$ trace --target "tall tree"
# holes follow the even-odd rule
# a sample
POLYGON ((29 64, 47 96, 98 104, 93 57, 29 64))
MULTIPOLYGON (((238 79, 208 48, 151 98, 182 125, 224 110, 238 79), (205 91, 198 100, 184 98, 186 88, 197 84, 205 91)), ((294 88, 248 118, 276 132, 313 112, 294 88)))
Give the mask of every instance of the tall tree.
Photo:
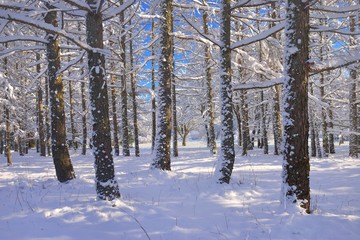
POLYGON ((152 167, 164 170, 171 170, 171 162, 170 145, 172 124, 171 123, 171 85, 173 74, 173 43, 172 38, 170 35, 172 28, 172 0, 162 0, 160 3, 160 13, 162 17, 160 20, 160 39, 161 51, 159 61, 159 70, 158 93, 157 120, 154 160, 153 160, 152 167))
MULTIPOLYGON (((120 40, 121 54, 120 52, 121 60, 123 65, 123 69, 122 73, 120 77, 120 85, 121 107, 121 119, 122 147, 123 155, 126 156, 130 156, 130 151, 129 147, 130 147, 129 135, 128 112, 128 100, 127 96, 128 94, 127 90, 126 77, 126 45, 125 22, 125 17, 124 12, 123 10, 120 14, 120 22, 121 26, 120 35, 120 40)), ((120 3, 123 4, 123 0, 120 0, 120 3)))
MULTIPOLYGON (((140 156, 139 141, 139 137, 138 116, 138 110, 136 95, 136 81, 134 65, 134 60, 133 41, 132 30, 130 30, 129 33, 129 37, 130 39, 129 44, 130 64, 130 77, 132 98, 133 116, 134 139, 135 151, 135 156, 138 157, 140 156)), ((131 20, 130 23, 131 25, 131 20)))
MULTIPOLYGON (((358 77, 357 70, 355 70, 353 65, 350 71, 350 76, 349 99, 349 106, 350 112, 349 116, 350 124, 350 128, 349 151, 349 156, 355 158, 359 157, 358 156, 358 142, 357 140, 358 136, 356 135, 358 128, 357 130, 358 125, 357 120, 358 122, 357 109, 357 97, 356 86, 357 86, 356 82, 358 77)), ((350 19, 350 30, 351 32, 355 32, 356 28, 356 20, 355 16, 351 16, 350 19)), ((355 48, 356 44, 356 40, 354 36, 350 36, 350 46, 355 48)))
MULTIPOLYGON (((50 101, 51 115, 51 147, 57 178, 61 182, 65 182, 75 178, 74 170, 71 161, 66 141, 66 128, 64 106, 63 87, 62 74, 59 73, 60 67, 60 57, 59 38, 57 34, 47 31, 46 37, 48 42, 47 45, 48 74, 50 101)), ((45 22, 56 27, 58 26, 57 15, 57 11, 54 11, 54 7, 47 3, 46 5, 49 10, 45 17, 45 22)))
POLYGON ((284 146, 283 153, 283 192, 285 199, 283 204, 292 204, 296 203, 302 207, 308 213, 310 213, 310 183, 309 179, 310 167, 308 151, 308 132, 309 128, 308 117, 308 78, 309 40, 309 13, 310 1, 287 0, 286 5, 285 47, 284 70, 285 80, 284 80, 283 103, 284 108, 283 121, 284 132, 283 135, 284 146))
MULTIPOLYGON (((41 77, 37 80, 39 81, 37 89, 37 94, 38 114, 38 128, 39 140, 40 156, 46 156, 46 149, 44 121, 43 99, 43 92, 41 84, 41 77)), ((40 54, 36 52, 36 61, 38 62, 36 66, 36 70, 37 74, 40 74, 41 70, 40 59, 40 54)))
MULTIPOLYGON (((214 122, 214 117, 213 94, 212 82, 211 67, 211 46, 208 45, 210 44, 205 44, 205 72, 206 84, 207 92, 206 96, 207 114, 206 113, 207 118, 208 138, 209 143, 210 151, 211 154, 215 154, 217 150, 215 133, 214 122)), ((204 34, 208 35, 209 34, 208 25, 208 12, 204 10, 202 14, 203 22, 203 30, 204 34)))
POLYGON ((231 11, 230 0, 222 0, 221 5, 220 17, 221 19, 221 28, 220 37, 221 41, 220 50, 220 73, 221 85, 220 90, 221 108, 220 112, 221 116, 221 142, 219 158, 219 165, 216 171, 220 172, 219 183, 229 183, 231 176, 235 159, 233 125, 233 108, 232 97, 231 74, 231 51, 230 47, 231 31, 230 33, 231 25, 231 11))
POLYGON ((96 189, 98 198, 104 200, 112 200, 120 197, 120 191, 115 176, 111 144, 111 136, 109 118, 109 107, 107 85, 105 77, 105 55, 97 49, 103 49, 103 24, 102 13, 103 1, 99 0, 86 0, 87 3, 91 9, 86 14, 87 43, 95 50, 89 49, 88 52, 89 84, 90 105, 92 117, 92 125, 93 131, 92 135, 95 160, 96 189))

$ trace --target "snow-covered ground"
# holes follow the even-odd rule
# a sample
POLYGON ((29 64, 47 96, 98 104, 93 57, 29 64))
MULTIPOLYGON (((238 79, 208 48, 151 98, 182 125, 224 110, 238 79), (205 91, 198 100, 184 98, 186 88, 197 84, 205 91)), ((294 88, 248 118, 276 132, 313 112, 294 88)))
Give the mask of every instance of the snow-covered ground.
POLYGON ((51 157, 40 157, 33 150, 25 158, 13 153, 13 166, 7 168, 5 158, 1 156, 0 173, 0 239, 8 240, 29 239, 55 239, 59 240, 82 239, 122 239, 167 239, 171 240, 220 239, 273 239, 330 240, 334 239, 355 240, 360 239, 360 160, 347 158, 348 146, 337 146, 337 154, 321 159, 311 158, 311 185, 313 215, 304 215, 296 211, 286 212, 280 205, 281 173, 281 157, 272 155, 263 155, 262 150, 256 149, 246 157, 237 156, 231 184, 216 185, 213 175, 216 157, 210 156, 209 152, 202 143, 190 142, 187 147, 180 147, 180 157, 172 159, 172 172, 163 172, 150 169, 151 157, 149 146, 141 145, 141 157, 115 157, 116 174, 122 195, 121 199, 110 202, 96 200, 95 196, 93 158, 91 154, 83 156, 78 152, 72 152, 72 160, 77 176, 75 180, 65 184, 57 182, 51 157))

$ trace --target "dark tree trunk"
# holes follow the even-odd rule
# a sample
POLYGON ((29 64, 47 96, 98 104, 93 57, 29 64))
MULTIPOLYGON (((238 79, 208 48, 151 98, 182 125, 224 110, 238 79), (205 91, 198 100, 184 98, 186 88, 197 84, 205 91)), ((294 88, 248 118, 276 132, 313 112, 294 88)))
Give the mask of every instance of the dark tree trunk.
MULTIPOLYGON (((120 42, 121 50, 121 54, 120 54, 123 65, 123 71, 120 77, 120 86, 121 106, 121 118, 122 148, 123 156, 130 156, 130 144, 129 135, 128 112, 127 86, 126 81, 126 42, 125 25, 124 12, 120 12, 120 20, 121 28, 120 35, 121 33, 120 42)), ((123 0, 120 0, 120 3, 123 4, 123 0)))
POLYGON ((5 109, 5 122, 6 120, 5 129, 5 139, 6 143, 5 148, 5 152, 7 160, 7 165, 10 166, 12 165, 12 161, 11 146, 11 130, 10 115, 10 111, 8 106, 6 106, 5 109))
POLYGON ((173 45, 172 38, 170 35, 172 28, 172 0, 162 0, 160 3, 160 10, 162 18, 160 20, 160 38, 161 52, 159 60, 159 76, 157 116, 156 138, 155 151, 152 167, 164 170, 171 170, 170 147, 172 123, 171 116, 171 85, 173 74, 173 45))
POLYGON ((134 65, 133 47, 132 32, 130 29, 129 33, 130 43, 129 41, 130 61, 130 69, 131 75, 130 73, 132 99, 133 115, 134 138, 135 150, 135 156, 138 157, 140 156, 139 141, 139 136, 138 117, 137 109, 136 90, 136 81, 134 69, 133 65, 134 65))
MULTIPOLYGON (((115 86, 116 82, 116 77, 115 75, 111 75, 111 85, 112 85, 110 90, 111 94, 111 99, 112 113, 112 117, 114 144, 114 150, 115 156, 119 156, 120 154, 119 144, 118 131, 118 126, 117 107, 117 95, 115 86)), ((112 69, 114 72, 115 68, 112 63, 112 69)))
MULTIPOLYGON (((349 147, 349 156, 353 158, 357 158, 358 156, 358 136, 356 135, 358 123, 356 122, 358 121, 357 117, 357 100, 356 83, 358 80, 357 71, 354 69, 350 69, 350 82, 351 80, 349 91, 349 101, 350 115, 349 113, 350 127, 349 127, 351 134, 350 132, 349 147)), ((356 27, 356 19, 353 15, 350 20, 350 29, 353 33, 354 32, 356 27)), ((350 43, 351 47, 356 45, 356 41, 353 36, 352 38, 351 36, 350 43)))
MULTIPOLYGON (((39 144, 40 156, 46 156, 46 147, 45 136, 44 119, 43 100, 43 91, 41 85, 41 78, 39 78, 39 80, 37 92, 37 100, 38 108, 37 106, 38 114, 38 128, 39 140, 39 144)), ((40 62, 36 66, 36 70, 38 74, 41 72, 40 66, 40 62)), ((40 60, 40 55, 38 52, 36 55, 36 60, 39 62, 40 60)))
POLYGON ((240 106, 242 121, 242 126, 241 124, 242 130, 241 128, 242 136, 242 154, 243 156, 247 155, 247 150, 251 150, 252 148, 252 146, 250 138, 249 119, 248 114, 248 106, 246 97, 247 93, 247 91, 245 90, 241 90, 240 95, 240 106))
POLYGON ((238 145, 241 146, 242 146, 242 132, 241 125, 242 127, 241 113, 240 106, 241 105, 237 104, 234 107, 234 112, 237 120, 238 136, 238 145))
MULTIPOLYGON (((103 200, 112 200, 120 197, 119 187, 115 178, 114 165, 111 146, 111 135, 109 117, 109 106, 107 86, 105 78, 105 56, 99 51, 93 51, 89 50, 88 53, 89 83, 89 90, 92 119, 92 127, 93 131, 92 136, 93 151, 95 158, 95 173, 97 197, 103 200)), ((101 8, 102 3, 96 0, 86 0, 92 10, 86 13, 87 43, 92 47, 98 49, 103 49, 103 32, 101 8)))
POLYGON ((310 213, 310 183, 309 179, 310 167, 308 151, 308 132, 309 128, 308 115, 308 65, 307 61, 309 57, 309 7, 310 1, 288 0, 286 6, 286 18, 285 37, 286 41, 285 45, 284 72, 285 77, 284 86, 283 102, 284 106, 283 122, 284 130, 283 171, 283 190, 286 200, 289 204, 297 203, 308 213, 310 213))
MULTIPOLYGON (((63 86, 62 75, 58 72, 60 68, 60 57, 59 40, 57 35, 51 32, 47 32, 47 40, 48 42, 47 47, 48 69, 49 90, 50 96, 51 120, 51 147, 57 178, 61 182, 65 182, 75 178, 74 170, 71 161, 66 141, 66 128, 64 106, 63 86)), ((45 22, 56 27, 58 26, 57 19, 57 11, 49 11, 46 15, 45 22)), ((48 9, 52 8, 48 3, 47 5, 48 9)))
POLYGON ((220 47, 220 61, 221 75, 220 73, 221 85, 220 90, 221 108, 220 113, 222 117, 221 124, 221 130, 222 134, 220 152, 218 161, 220 166, 215 170, 220 172, 219 183, 229 183, 230 181, 235 159, 233 125, 233 109, 232 96, 231 73, 231 51, 230 47, 231 31, 230 33, 231 25, 231 11, 230 0, 222 0, 222 7, 220 12, 221 24, 221 28, 222 30, 220 36, 222 44, 220 47))
POLYGON ((281 154, 282 133, 281 122, 280 102, 280 86, 275 86, 274 88, 273 107, 273 122, 274 142, 274 155, 278 155, 281 154))
MULTIPOLYGON (((264 154, 268 154, 268 139, 267 134, 266 111, 266 106, 264 103, 260 106, 261 110, 261 135, 263 150, 264 154)), ((262 90, 261 93, 261 102, 264 102, 264 94, 262 90)))
POLYGON ((53 155, 52 154, 51 149, 51 132, 50 134, 51 129, 50 124, 50 120, 49 116, 50 114, 49 110, 50 106, 49 101, 49 80, 50 79, 46 78, 45 83, 45 106, 44 104, 45 110, 44 108, 45 116, 45 143, 48 155, 49 156, 53 155))
POLYGON ((335 148, 334 137, 334 133, 333 116, 333 112, 331 108, 331 103, 330 106, 328 113, 329 115, 329 126, 330 130, 329 135, 329 148, 330 154, 335 154, 335 148))
MULTIPOLYGON (((152 151, 154 151, 156 138, 156 100, 154 96, 152 98, 152 115, 152 132, 151 137, 152 147, 152 151)), ((154 94, 155 92, 155 62, 154 57, 151 61, 151 88, 153 92, 154 94)), ((151 24, 152 33, 151 35, 153 40, 155 36, 154 35, 154 21, 152 18, 152 26, 151 24)), ((151 53, 153 57, 155 54, 154 43, 151 48, 151 53)))
POLYGON ((82 111, 82 115, 81 113, 82 119, 82 155, 86 155, 87 143, 87 110, 86 95, 85 86, 85 82, 81 82, 81 93, 82 111))
MULTIPOLYGON (((205 63, 206 67, 205 71, 206 83, 207 92, 206 96, 207 104, 207 114, 208 136, 210 151, 211 154, 216 154, 217 149, 216 142, 214 123, 214 117, 213 96, 212 84, 211 65, 211 52, 209 44, 205 44, 205 63)), ((208 14, 205 10, 203 13, 203 26, 204 34, 208 35, 208 14)))

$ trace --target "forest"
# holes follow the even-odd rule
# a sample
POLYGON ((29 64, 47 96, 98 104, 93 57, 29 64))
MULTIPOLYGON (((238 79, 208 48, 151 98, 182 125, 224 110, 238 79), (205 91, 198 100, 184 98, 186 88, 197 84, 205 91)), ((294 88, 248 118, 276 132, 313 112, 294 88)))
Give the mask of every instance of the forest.
MULTIPOLYGON (((359 65, 360 0, 193 0, 0 0, 0 91, 0 153, 2 157, 0 188, 1 199, 14 198, 14 211, 27 212, 40 222, 55 216, 79 224, 83 217, 99 221, 98 230, 105 226, 109 239, 269 239, 338 239, 345 234, 347 239, 357 239, 360 216, 359 195, 358 184, 360 143, 359 65), (166 225, 171 214, 182 215, 190 223, 190 215, 205 218, 199 222, 213 224, 204 217, 212 207, 225 219, 225 225, 205 232, 206 224, 195 225, 200 229, 180 227, 180 216, 175 217, 175 226, 168 226, 171 232, 149 231, 155 225, 139 220, 151 219, 151 214, 145 210, 160 203, 162 190, 166 191, 167 207, 171 210, 171 204, 180 203, 185 212, 154 209, 154 220, 166 225), (325 194, 335 193, 342 195, 352 192, 347 201, 349 209, 336 209, 345 217, 338 221, 319 218, 320 224, 328 230, 338 224, 351 231, 334 235, 329 233, 317 238, 315 231, 304 233, 296 229, 297 225, 316 224, 316 216, 331 214, 331 206, 321 213, 318 201, 326 205, 325 194), (124 222, 134 222, 136 231, 121 230, 112 236, 111 227, 124 222), (242 206, 240 217, 226 208, 215 206, 215 201, 242 206), (282 233, 281 224, 269 224, 284 218, 292 223, 290 231, 282 233), (282 209, 260 211, 254 205, 267 206, 275 203, 282 209), (321 173, 327 187, 333 191, 318 190, 321 173), (248 224, 236 232, 232 225, 243 220, 248 224), (104 218, 95 218, 90 206, 98 213, 104 208, 104 218), (194 206, 184 207, 185 196, 190 196, 194 206), (269 184, 274 173, 280 176, 275 185, 269 184), (346 187, 335 187, 330 183, 348 183, 346 187), (112 208, 119 208, 117 216, 111 217, 112 208), (247 202, 246 197, 256 198, 255 205, 247 202), (195 210, 197 201, 203 201, 203 207, 195 210), (141 191, 148 200, 137 200, 141 191), (40 211, 42 203, 52 210, 40 211), (315 215, 305 224, 304 216, 315 215), (334 169, 347 169, 335 175, 334 169), (270 218, 264 224, 258 217, 270 218), (59 198, 61 209, 57 204, 52 198, 59 198), (255 234, 250 223, 255 219, 255 234), (296 216, 297 223, 293 223, 290 216, 296 216), (74 209, 84 214, 74 215, 74 209), (332 174, 337 181, 330 181, 332 174), (273 236, 272 229, 279 231, 273 236)), ((41 231, 28 237, 18 233, 15 239, 78 239, 82 234, 56 235, 46 235, 41 224, 41 231)), ((15 220, 6 217, 1 220, 8 223, 15 220)), ((87 234, 92 239, 98 239, 98 235, 87 234)))

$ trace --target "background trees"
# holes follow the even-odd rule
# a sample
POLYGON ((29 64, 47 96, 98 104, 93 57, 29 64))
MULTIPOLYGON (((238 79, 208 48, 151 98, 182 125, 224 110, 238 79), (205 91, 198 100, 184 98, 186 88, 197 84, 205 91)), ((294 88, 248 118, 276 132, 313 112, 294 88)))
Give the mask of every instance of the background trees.
MULTIPOLYGON (((51 79, 63 75, 64 109, 62 124, 67 130, 62 131, 61 140, 57 140, 56 132, 51 133, 53 143, 58 143, 66 149, 66 138, 68 144, 82 144, 82 153, 86 155, 86 145, 90 144, 94 148, 99 184, 113 182, 115 187, 111 190, 99 190, 101 198, 111 199, 119 196, 113 175, 112 146, 116 155, 120 154, 120 145, 124 156, 131 154, 132 138, 135 143, 135 155, 140 154, 139 142, 152 140, 154 151, 153 167, 170 171, 170 140, 176 147, 177 140, 173 133, 179 132, 184 143, 192 126, 197 126, 196 132, 206 141, 212 154, 216 153, 217 135, 221 135, 219 157, 219 182, 230 182, 232 166, 236 158, 237 147, 241 145, 243 156, 254 147, 263 148, 264 153, 268 153, 267 145, 272 142, 274 154, 284 154, 284 181, 291 186, 300 182, 290 180, 289 164, 307 161, 307 132, 310 127, 311 148, 312 156, 334 153, 336 147, 334 142, 339 134, 351 138, 349 154, 357 158, 359 114, 357 97, 358 79, 356 63, 359 59, 357 39, 359 3, 355 1, 322 1, 311 4, 307 1, 300 6, 294 5, 294 15, 299 8, 308 11, 309 25, 290 43, 279 32, 284 28, 285 4, 270 0, 237 2, 227 1, 162 1, 159 10, 155 2, 141 1, 128 1, 121 3, 110 1, 65 1, 45 1, 53 8, 49 11, 41 1, 35 4, 22 1, 0 4, 1 43, 0 56, 5 64, 1 68, 4 91, 1 95, 2 122, 0 138, 11 156, 10 148, 33 145, 34 139, 39 141, 39 151, 44 155, 44 147, 49 137, 50 123, 54 125, 51 130, 60 130, 55 120, 48 121, 48 107, 54 107, 51 112, 61 110, 53 99, 52 85, 51 79), (50 37, 55 37, 59 43, 57 62, 45 57, 45 46, 50 46, 50 37), (59 24, 46 24, 44 18, 56 14, 54 18, 59 24), (291 57, 298 57, 295 47, 303 52, 302 59, 290 61, 291 57), (297 143, 301 144, 298 160, 292 158, 292 152, 298 150, 297 143), (26 110, 23 115, 14 110, 21 104, 26 110), (290 120, 298 119, 302 124, 291 125, 290 120), (91 141, 88 141, 88 129, 92 129, 91 141), (298 77, 301 88, 293 85, 298 77), (285 95, 282 105, 279 100, 281 95, 285 95), (285 147, 281 153, 280 147, 282 140, 285 147), (309 37, 309 49, 304 45, 309 37), (287 58, 281 59, 285 50, 287 58), (102 171, 107 172, 102 180, 102 171), (40 11, 45 15, 34 14, 40 11), (91 108, 86 107, 89 101, 91 108)), ((54 159, 60 156, 53 148, 54 159)), ((309 198, 300 196, 294 192, 296 196, 303 200, 309 198)), ((306 178, 308 170, 300 178, 306 178)))

